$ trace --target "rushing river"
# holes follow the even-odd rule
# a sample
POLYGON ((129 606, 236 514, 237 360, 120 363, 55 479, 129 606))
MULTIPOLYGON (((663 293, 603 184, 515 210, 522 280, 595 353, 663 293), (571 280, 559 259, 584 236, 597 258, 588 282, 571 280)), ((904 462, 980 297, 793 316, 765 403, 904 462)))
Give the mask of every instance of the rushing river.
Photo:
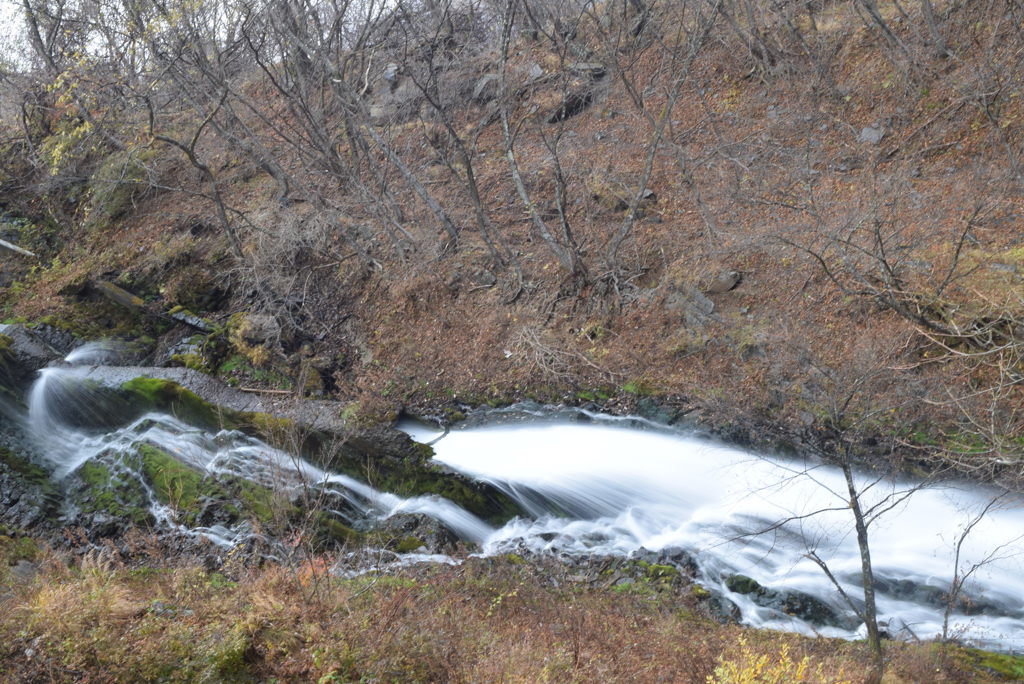
MULTIPOLYGON (((103 433, 76 428, 67 417, 89 408, 88 387, 84 391, 76 367, 44 369, 30 394, 27 422, 59 479, 100 455, 112 464, 141 441, 155 444, 200 470, 241 476, 279 489, 318 483, 370 518, 385 518, 400 512, 421 512, 441 520, 464 540, 478 544, 483 555, 528 551, 578 555, 629 555, 640 550, 684 549, 697 561, 697 580, 737 604, 747 625, 854 638, 864 631, 811 554, 821 559, 852 598, 861 597, 860 560, 842 472, 831 466, 757 455, 634 420, 564 410, 507 420, 507 414, 443 433, 410 422, 400 426, 418 440, 433 443, 436 460, 455 471, 491 483, 515 499, 528 514, 496 529, 440 497, 402 498, 309 463, 236 431, 204 432, 167 415, 149 414, 103 433), (725 580, 736 575, 747 575, 772 592, 798 591, 817 598, 845 619, 834 626, 809 625, 749 595, 729 591, 725 580)), ((963 482, 919 488, 918 483, 860 474, 864 506, 886 509, 870 526, 871 549, 877 578, 879 618, 905 638, 933 638, 942 631, 945 595, 954 573, 954 551, 962 533, 997 494, 963 482)), ((990 648, 1024 650, 1024 503, 1005 495, 973 526, 960 547, 960 574, 974 568, 962 591, 968 599, 951 614, 950 634, 990 648)), ((151 495, 151 510, 157 522, 229 547, 245 537, 247 526, 186 529, 151 495)), ((96 362, 89 354, 80 353, 67 361, 96 362)))

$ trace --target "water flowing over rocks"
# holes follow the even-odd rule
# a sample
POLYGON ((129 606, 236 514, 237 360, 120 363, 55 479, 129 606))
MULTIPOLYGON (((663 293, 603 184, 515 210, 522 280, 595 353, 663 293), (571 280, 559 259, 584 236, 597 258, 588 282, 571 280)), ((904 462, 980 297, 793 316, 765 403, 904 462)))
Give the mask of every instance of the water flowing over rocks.
MULTIPOLYGON (((853 639, 859 632, 858 603, 848 607, 807 555, 811 545, 832 567, 849 596, 858 595, 857 555, 850 545, 845 507, 829 505, 837 474, 822 464, 757 456, 664 427, 687 416, 648 406, 650 418, 607 416, 585 410, 528 405, 471 414, 445 431, 413 422, 345 432, 306 428, 300 438, 274 446, 259 438, 260 430, 297 426, 264 397, 238 392, 189 369, 76 365, 110 361, 110 349, 76 349, 64 363, 42 369, 28 397, 29 415, 5 408, 30 450, 5 450, 0 461, 0 491, 5 525, 51 531, 50 540, 80 552, 101 545, 130 557, 153 543, 175 548, 211 569, 232 562, 288 558, 287 530, 315 541, 319 548, 348 547, 335 571, 350 574, 427 562, 458 563, 469 553, 524 563, 551 574, 551 582, 576 582, 623 592, 670 591, 692 595, 710 618, 853 639), (797 527, 772 521, 795 508, 812 507, 834 513, 808 518, 797 527)), ((934 636, 946 605, 950 568, 943 540, 926 525, 942 519, 946 527, 984 502, 985 493, 962 487, 919 492, 874 537, 881 618, 895 633, 934 636)), ((978 643, 1012 649, 1024 628, 1024 602, 1019 597, 1020 554, 1007 553, 986 566, 953 609, 954 625, 978 643)), ((1013 550, 1021 512, 1012 506, 987 516, 984 533, 968 540, 964 552, 978 558, 992 543, 1013 550)), ((293 416, 315 426, 339 427, 335 402, 293 403, 293 416)))

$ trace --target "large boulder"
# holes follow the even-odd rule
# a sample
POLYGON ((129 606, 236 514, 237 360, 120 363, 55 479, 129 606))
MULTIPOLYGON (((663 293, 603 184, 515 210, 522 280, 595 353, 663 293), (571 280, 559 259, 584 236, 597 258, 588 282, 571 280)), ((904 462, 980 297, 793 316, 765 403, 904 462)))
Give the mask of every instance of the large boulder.
POLYGON ((40 369, 62 356, 58 351, 44 341, 30 329, 22 325, 14 324, 0 324, 0 386, 16 387, 29 379, 40 369))
POLYGON ((402 513, 386 518, 377 529, 378 533, 387 537, 387 547, 400 553, 415 552, 450 555, 458 551, 459 539, 454 532, 437 519, 418 513, 402 513))

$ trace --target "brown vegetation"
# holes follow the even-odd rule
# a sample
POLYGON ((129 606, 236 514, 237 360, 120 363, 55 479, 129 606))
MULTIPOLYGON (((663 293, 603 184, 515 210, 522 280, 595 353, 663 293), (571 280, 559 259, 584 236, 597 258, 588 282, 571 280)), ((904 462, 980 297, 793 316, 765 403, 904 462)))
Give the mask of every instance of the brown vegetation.
MULTIPOLYGON (((689 585, 677 590, 646 582, 614 587, 582 583, 556 564, 537 568, 514 556, 471 560, 458 567, 433 567, 344 579, 326 574, 331 561, 317 558, 295 568, 247 569, 234 578, 189 567, 170 567, 153 557, 148 568, 124 567, 110 554, 92 552, 70 569, 54 555, 36 556, 42 570, 29 578, 0 567, 0 650, 4 681, 266 681, 619 681, 738 682, 755 681, 864 682, 869 668, 865 645, 723 626, 702 615, 689 585)), ((1001 680, 993 670, 982 670, 970 652, 951 646, 892 644, 887 682, 1001 680)), ((7 537, 0 537, 0 548, 7 558, 12 548, 7 537)))

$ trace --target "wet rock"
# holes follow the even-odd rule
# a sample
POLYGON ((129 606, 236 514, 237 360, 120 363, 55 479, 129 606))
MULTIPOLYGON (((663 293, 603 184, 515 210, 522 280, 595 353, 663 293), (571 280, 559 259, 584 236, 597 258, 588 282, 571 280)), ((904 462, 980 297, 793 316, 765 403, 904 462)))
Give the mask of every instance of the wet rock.
POLYGON ((643 397, 637 402, 636 413, 640 416, 655 423, 663 425, 674 425, 681 419, 684 413, 679 410, 661 403, 656 399, 652 397, 643 397))
POLYGON ((630 558, 648 563, 652 565, 660 565, 673 567, 688 575, 692 575, 697 569, 697 563, 691 553, 679 547, 667 547, 657 551, 641 548, 631 554, 630 558))
POLYGON ((397 514, 386 519, 378 528, 379 532, 393 537, 387 545, 400 553, 416 551, 429 553, 450 555, 456 552, 459 546, 459 538, 453 531, 439 521, 424 514, 397 514))
POLYGON ((748 597, 756 604, 799 619, 814 625, 835 627, 843 629, 854 629, 860 621, 852 616, 841 613, 828 603, 812 595, 796 590, 775 590, 765 587, 748 576, 737 574, 726 578, 725 585, 728 590, 748 597))
POLYGON ((742 615, 740 608, 732 601, 718 592, 710 592, 710 596, 706 600, 705 604, 709 614, 716 621, 723 624, 729 624, 738 623, 742 615))
POLYGON ((729 577, 725 580, 725 586, 731 591, 739 594, 748 595, 752 594, 759 595, 764 595, 765 589, 756 580, 744 575, 737 574, 729 577))

